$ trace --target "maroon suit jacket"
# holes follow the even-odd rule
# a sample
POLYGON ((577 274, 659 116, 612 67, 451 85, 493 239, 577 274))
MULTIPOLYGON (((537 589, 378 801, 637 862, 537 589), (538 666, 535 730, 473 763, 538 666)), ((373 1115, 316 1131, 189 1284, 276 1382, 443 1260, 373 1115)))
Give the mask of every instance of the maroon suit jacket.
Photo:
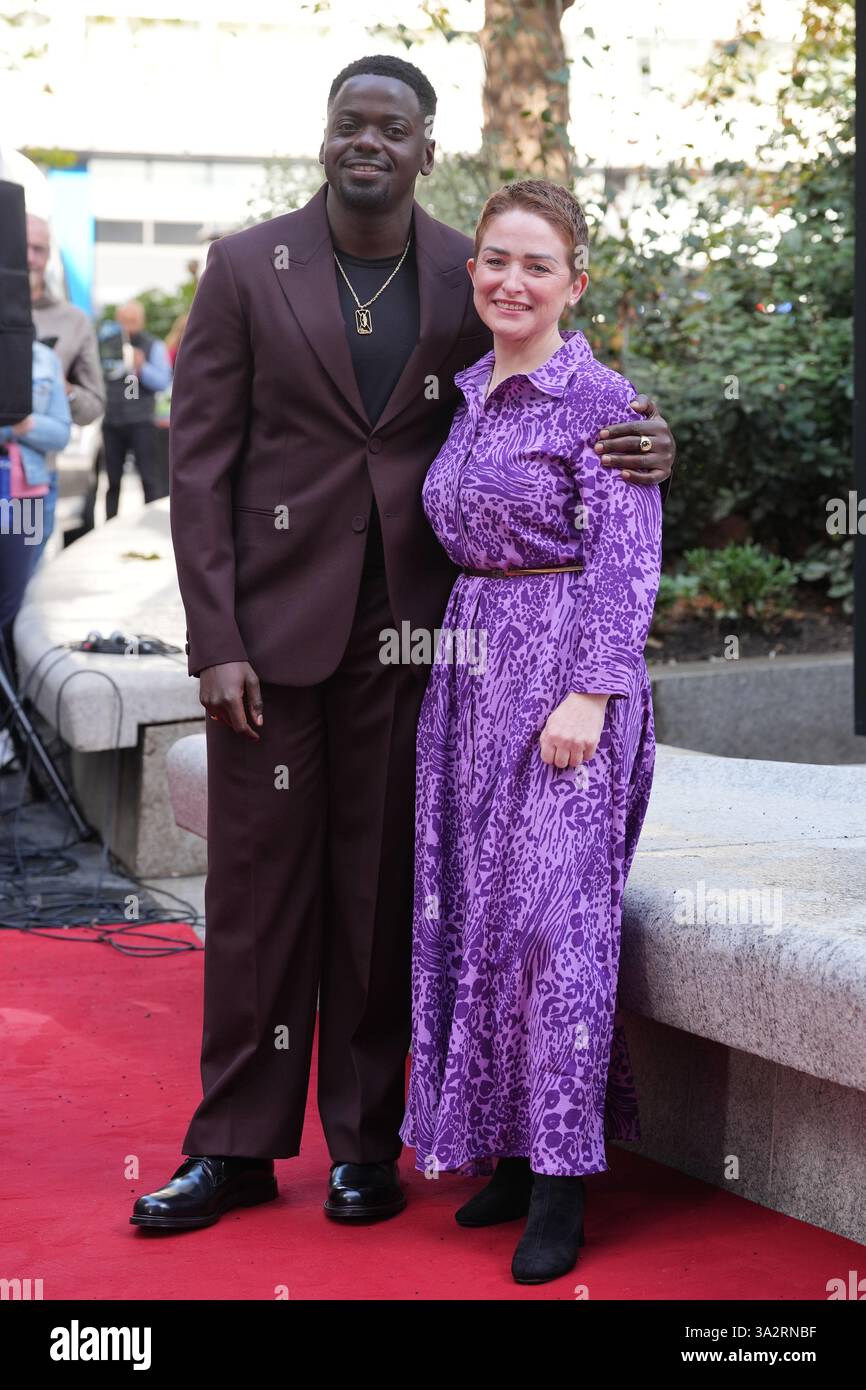
MULTIPOLYGON (((380 419, 371 427, 358 391, 338 294, 324 183, 305 207, 228 236, 212 244, 176 362, 171 408, 170 453, 171 530, 186 621, 189 674, 218 663, 248 660, 261 680, 288 685, 314 685, 335 671, 347 644, 358 594, 372 492, 380 510, 390 606, 398 629, 403 621, 432 632, 441 622, 456 572, 426 520, 420 495, 425 474, 447 435, 460 394, 452 377, 492 348, 492 336, 475 311, 466 263, 472 240, 413 205, 420 307, 420 337, 380 419), (275 507, 288 507, 288 529, 275 527, 275 507)), ((416 666, 423 681, 429 668, 416 666)))

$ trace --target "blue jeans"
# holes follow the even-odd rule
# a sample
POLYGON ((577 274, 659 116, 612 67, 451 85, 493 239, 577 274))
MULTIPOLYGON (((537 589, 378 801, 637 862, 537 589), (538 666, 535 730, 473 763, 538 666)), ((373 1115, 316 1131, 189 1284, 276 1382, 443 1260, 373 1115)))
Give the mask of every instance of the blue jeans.
POLYGON ((56 470, 52 473, 49 486, 49 490, 42 500, 42 536, 39 544, 26 547, 31 555, 29 577, 33 572, 53 531, 54 526, 58 488, 58 475, 56 470))
POLYGON ((37 565, 53 529, 58 487, 56 470, 52 475, 48 492, 41 500, 42 532, 39 544, 27 544, 28 537, 8 531, 0 535, 0 633, 8 644, 11 640, 11 627, 22 603, 27 585, 37 565))

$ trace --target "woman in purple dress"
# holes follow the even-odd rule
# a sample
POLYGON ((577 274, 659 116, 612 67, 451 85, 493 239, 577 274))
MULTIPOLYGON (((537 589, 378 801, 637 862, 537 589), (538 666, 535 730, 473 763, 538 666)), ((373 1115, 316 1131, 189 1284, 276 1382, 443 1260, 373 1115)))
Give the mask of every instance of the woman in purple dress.
POLYGON ((605 1138, 639 1139, 638 1113, 625 1039, 616 1014, 622 896, 650 795, 654 761, 651 691, 643 653, 658 587, 661 549, 661 499, 657 487, 637 487, 603 465, 590 443, 605 424, 641 416, 627 407, 636 394, 630 382, 597 361, 581 331, 559 332, 558 320, 586 289, 587 228, 580 206, 566 189, 534 179, 510 185, 488 198, 476 231, 475 257, 468 262, 478 312, 494 333, 494 349, 455 378, 465 398, 424 483, 424 510, 447 552, 463 569, 452 590, 419 720, 414 914, 412 1071, 401 1138, 416 1149, 416 1167, 432 1177, 445 1170, 488 1176, 499 1159, 491 1181, 456 1214, 461 1226, 478 1226, 528 1216, 511 1268, 518 1282, 541 1282, 572 1269, 583 1239, 584 1175, 606 1171, 605 1138))

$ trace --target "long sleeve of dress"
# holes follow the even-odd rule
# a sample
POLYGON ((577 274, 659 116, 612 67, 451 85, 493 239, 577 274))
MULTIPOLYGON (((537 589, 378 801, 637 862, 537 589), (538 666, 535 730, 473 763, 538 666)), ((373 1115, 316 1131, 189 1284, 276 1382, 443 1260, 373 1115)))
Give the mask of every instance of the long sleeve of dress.
MULTIPOLYGON (((626 697, 635 687, 635 674, 641 662, 652 617, 661 569, 661 499, 658 487, 627 482, 614 470, 604 468, 590 443, 585 443, 577 463, 577 478, 580 494, 577 523, 584 531, 585 593, 577 624, 576 647, 570 689, 574 693, 600 693, 626 697)), ((616 377, 600 389, 598 403, 585 438, 594 440, 596 432, 612 422, 644 418, 626 404, 637 394, 629 381, 616 377)))

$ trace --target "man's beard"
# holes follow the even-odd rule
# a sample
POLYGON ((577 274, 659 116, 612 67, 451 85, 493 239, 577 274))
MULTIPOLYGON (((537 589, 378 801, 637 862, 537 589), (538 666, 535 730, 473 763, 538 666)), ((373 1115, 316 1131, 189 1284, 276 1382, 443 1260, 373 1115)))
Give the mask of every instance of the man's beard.
POLYGON ((378 210, 385 209, 388 205, 390 193, 390 184, 383 179, 376 186, 356 184, 344 177, 340 183, 340 194, 341 200, 346 206, 356 210, 378 210))

